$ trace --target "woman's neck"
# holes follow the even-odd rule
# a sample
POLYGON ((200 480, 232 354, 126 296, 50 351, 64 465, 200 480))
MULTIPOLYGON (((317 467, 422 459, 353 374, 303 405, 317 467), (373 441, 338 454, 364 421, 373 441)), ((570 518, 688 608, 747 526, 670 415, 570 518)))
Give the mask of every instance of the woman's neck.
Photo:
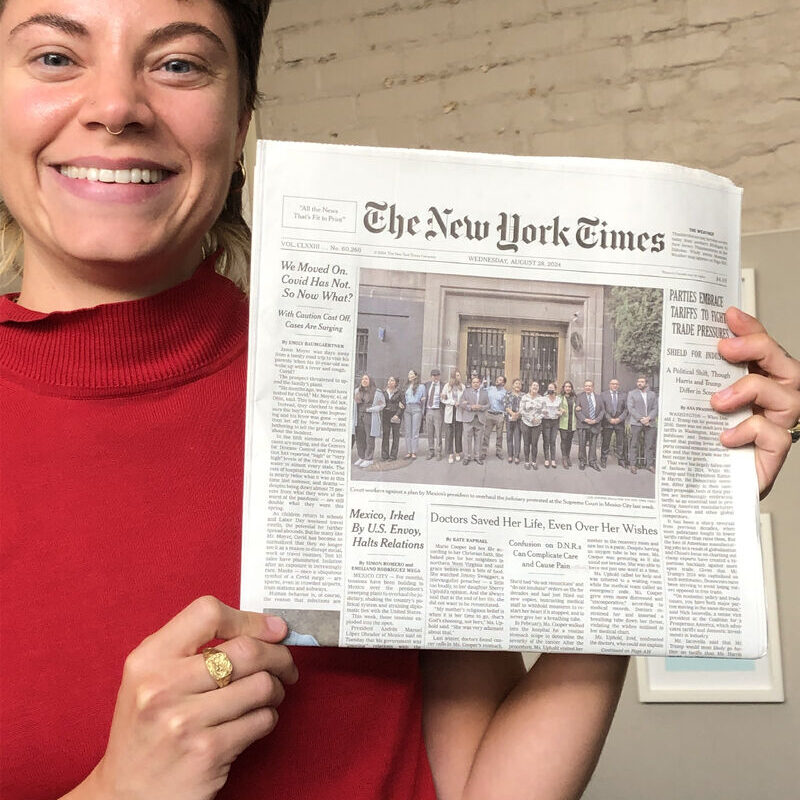
POLYGON ((139 299, 159 293, 189 279, 202 259, 200 247, 190 253, 176 254, 169 259, 133 261, 128 263, 110 262, 93 262, 85 263, 69 258, 55 258, 46 253, 37 253, 35 246, 26 250, 21 287, 17 302, 28 309, 45 313, 56 311, 69 311, 112 303, 139 299))

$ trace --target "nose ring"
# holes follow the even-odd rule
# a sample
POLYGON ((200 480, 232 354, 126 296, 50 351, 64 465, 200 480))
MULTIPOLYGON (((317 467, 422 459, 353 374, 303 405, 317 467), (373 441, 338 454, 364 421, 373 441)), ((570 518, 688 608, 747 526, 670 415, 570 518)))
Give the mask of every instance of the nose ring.
POLYGON ((123 125, 123 127, 117 131, 111 130, 108 125, 104 125, 104 126, 109 134, 115 136, 122 134, 125 129, 126 125, 123 125))

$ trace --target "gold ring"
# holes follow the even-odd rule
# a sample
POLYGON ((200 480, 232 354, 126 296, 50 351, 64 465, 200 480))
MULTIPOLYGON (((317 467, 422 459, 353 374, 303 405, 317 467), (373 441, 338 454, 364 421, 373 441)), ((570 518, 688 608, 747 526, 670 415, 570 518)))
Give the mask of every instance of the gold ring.
POLYGON ((203 649, 202 653, 206 667, 211 677, 216 683, 219 688, 223 688, 229 684, 232 679, 233 666, 226 653, 216 648, 211 647, 203 649))
POLYGON ((793 427, 788 429, 791 436, 791 442, 794 443, 800 441, 800 419, 793 427))
POLYGON ((125 129, 126 125, 123 125, 123 127, 117 131, 112 130, 108 125, 104 125, 104 126, 108 132, 110 134, 114 136, 118 136, 122 134, 125 129))

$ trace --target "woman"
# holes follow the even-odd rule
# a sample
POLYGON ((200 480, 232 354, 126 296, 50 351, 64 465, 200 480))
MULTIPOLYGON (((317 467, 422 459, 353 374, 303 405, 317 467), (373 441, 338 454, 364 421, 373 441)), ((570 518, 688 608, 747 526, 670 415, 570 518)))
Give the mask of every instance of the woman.
POLYGON ((356 467, 367 468, 373 464, 375 439, 382 437, 381 426, 381 412, 385 406, 385 401, 382 391, 377 391, 370 376, 366 374, 361 377, 360 385, 355 389, 356 421, 356 426, 355 430, 358 459, 355 463, 356 467))
POLYGON ((459 404, 465 388, 462 382, 460 370, 452 370, 448 382, 443 389, 441 397, 445 407, 444 423, 445 435, 445 450, 449 463, 461 460, 462 446, 463 421, 459 404))
POLYGON ((522 381, 518 378, 513 381, 511 392, 507 393, 504 399, 506 422, 506 433, 507 441, 508 463, 520 464, 521 424, 520 404, 522 397, 521 391, 522 381))
POLYGON ((568 380, 562 384, 560 410, 559 428, 562 463, 565 469, 571 469, 571 461, 570 456, 573 438, 577 425, 577 419, 575 411, 575 404, 576 398, 572 382, 568 380))
MULTIPOLYGON (((6 0, 0 4, 0 185, 3 258, 22 258, 22 291, 0 299, 0 473, 3 477, 0 639, 16 656, 4 660, 0 795, 5 800, 124 798, 300 797, 317 799, 401 797, 433 800, 435 779, 439 797, 523 797, 534 792, 574 796, 588 779, 619 693, 626 661, 599 656, 542 656, 528 675, 516 654, 317 649, 288 650, 278 644, 288 632, 282 619, 232 609, 238 598, 246 358, 247 307, 243 294, 214 268, 245 277, 235 256, 247 245, 247 230, 239 214, 242 179, 237 163, 256 93, 259 50, 268 3, 161 0, 6 0), (519 736, 536 736, 536 756, 506 757, 519 736), (225 257, 202 257, 222 245, 225 257), (197 653, 212 640, 219 652, 197 653)), ((787 448, 782 411, 771 411, 725 432, 734 447, 758 438, 761 488, 766 491, 787 448)), ((743 338, 719 344, 731 360, 759 360, 766 369, 783 357, 755 320, 732 312, 728 322, 743 338)), ((725 412, 759 399, 761 407, 786 409, 788 388, 753 375, 715 402, 725 412)), ((292 447, 291 430, 276 432, 273 446, 292 447)))
POLYGON ((383 391, 384 407, 381 413, 382 423, 382 443, 381 456, 383 461, 393 461, 397 459, 399 447, 400 430, 405 406, 403 400, 403 393, 399 387, 399 379, 391 375, 387 380, 387 385, 383 391))
POLYGON ((544 464, 545 468, 551 467, 556 469, 556 432, 561 414, 561 399, 557 394, 557 385, 553 382, 549 382, 547 388, 547 392, 543 398, 542 407, 543 412, 542 421, 542 435, 544 455, 544 464))
POLYGON ((529 392, 520 398, 520 414, 522 425, 523 452, 525 469, 537 469, 538 444, 541 433, 541 427, 543 412, 543 400, 539 393, 539 385, 537 381, 532 381, 529 386, 529 392))
POLYGON ((425 398, 425 387, 421 385, 418 373, 412 369, 407 376, 407 386, 404 393, 406 429, 406 459, 416 459, 417 455, 419 435, 425 398))

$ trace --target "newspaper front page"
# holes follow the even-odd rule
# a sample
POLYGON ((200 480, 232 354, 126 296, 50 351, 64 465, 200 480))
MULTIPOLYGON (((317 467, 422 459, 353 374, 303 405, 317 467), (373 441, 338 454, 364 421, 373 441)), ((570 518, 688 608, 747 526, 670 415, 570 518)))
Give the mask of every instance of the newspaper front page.
POLYGON ((767 647, 757 519, 757 486, 752 451, 728 451, 719 444, 719 432, 741 420, 715 414, 709 396, 745 373, 717 356, 716 340, 729 335, 722 312, 739 300, 740 189, 724 178, 672 165, 616 160, 515 157, 261 141, 259 145, 255 197, 242 568, 242 608, 279 613, 291 624, 291 643, 364 647, 498 649, 684 656, 758 657, 767 647))

